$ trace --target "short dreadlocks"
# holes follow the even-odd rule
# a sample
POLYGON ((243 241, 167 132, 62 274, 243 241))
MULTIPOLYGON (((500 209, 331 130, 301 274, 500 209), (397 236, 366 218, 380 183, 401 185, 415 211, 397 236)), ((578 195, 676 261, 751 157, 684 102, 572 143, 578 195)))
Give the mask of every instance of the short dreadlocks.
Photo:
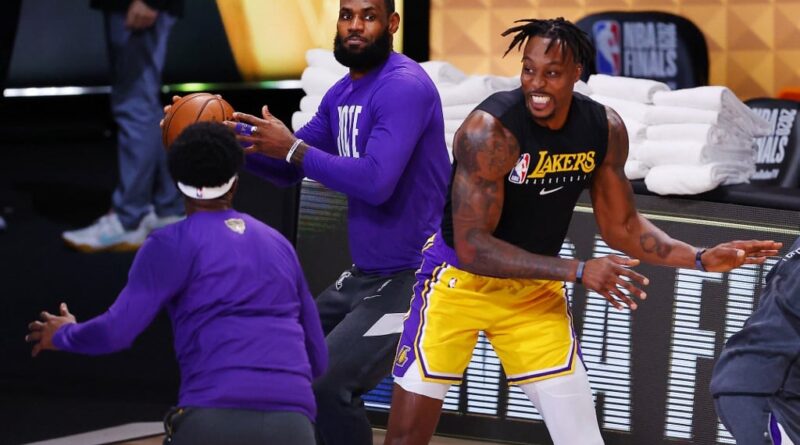
POLYGON ((550 50, 557 42, 561 43, 562 56, 566 57, 566 48, 570 49, 575 63, 582 65, 586 69, 590 69, 594 61, 595 49, 587 34, 572 23, 559 16, 558 18, 542 20, 538 19, 521 19, 514 22, 524 24, 510 28, 503 32, 502 37, 516 32, 512 41, 503 56, 507 55, 515 46, 519 50, 528 39, 534 37, 551 38, 546 51, 550 50))

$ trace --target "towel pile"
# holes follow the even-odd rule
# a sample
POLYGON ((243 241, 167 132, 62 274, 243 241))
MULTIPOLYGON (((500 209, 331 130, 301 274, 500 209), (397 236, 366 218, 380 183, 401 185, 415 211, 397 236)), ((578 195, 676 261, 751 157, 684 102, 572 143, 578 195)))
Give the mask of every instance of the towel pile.
MULTIPOLYGON (((452 146, 455 133, 469 114, 483 100, 495 92, 514 89, 520 86, 519 76, 508 77, 484 75, 467 75, 449 63, 441 61, 428 61, 420 64, 433 81, 441 97, 445 129, 445 139, 452 162, 452 146)), ((306 60, 308 64, 301 77, 301 84, 306 95, 301 99, 299 111, 294 113, 292 120, 292 127, 295 131, 306 124, 314 115, 326 91, 347 72, 347 68, 339 64, 335 59, 331 50, 313 49, 306 52, 306 60)), ((576 85, 576 91, 589 95, 588 86, 580 80, 576 85)))
POLYGON ((594 75, 588 81, 593 99, 614 109, 626 124, 630 144, 629 157, 625 167, 626 175, 631 179, 644 179, 648 190, 660 194, 698 194, 723 185, 747 182, 755 167, 755 152, 754 138, 769 132, 769 124, 746 106, 727 87, 711 86, 670 91, 668 85, 651 80, 594 75))

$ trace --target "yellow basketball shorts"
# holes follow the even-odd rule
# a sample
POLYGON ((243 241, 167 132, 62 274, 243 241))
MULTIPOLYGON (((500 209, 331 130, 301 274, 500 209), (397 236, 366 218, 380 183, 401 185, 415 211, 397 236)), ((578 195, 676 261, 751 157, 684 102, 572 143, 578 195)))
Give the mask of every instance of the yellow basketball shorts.
MULTIPOLYGON (((480 331, 484 332, 502 362, 509 384, 523 384, 573 373, 578 357, 578 344, 572 324, 572 319, 562 283, 558 281, 509 279, 480 276, 459 269, 445 262, 431 262, 442 259, 442 255, 436 255, 437 246, 430 246, 424 253, 425 260, 418 272, 410 309, 404 321, 404 329, 398 346, 393 372, 394 377, 402 377, 410 367, 417 366, 423 381, 453 384, 460 382, 471 357, 480 331)), ((434 244, 444 243, 439 238, 434 244)))

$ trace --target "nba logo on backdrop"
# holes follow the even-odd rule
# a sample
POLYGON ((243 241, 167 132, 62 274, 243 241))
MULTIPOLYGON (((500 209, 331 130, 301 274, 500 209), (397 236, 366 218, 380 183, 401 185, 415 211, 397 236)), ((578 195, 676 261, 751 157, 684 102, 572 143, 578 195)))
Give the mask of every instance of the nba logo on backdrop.
POLYGON ((622 61, 621 50, 622 40, 620 24, 616 21, 612 20, 605 20, 595 22, 592 27, 592 31, 596 47, 596 68, 598 73, 617 76, 622 74, 622 61))
POLYGON ((508 178, 509 182, 517 184, 523 184, 527 177, 530 160, 530 154, 524 152, 520 157, 517 163, 514 168, 510 173, 508 178))

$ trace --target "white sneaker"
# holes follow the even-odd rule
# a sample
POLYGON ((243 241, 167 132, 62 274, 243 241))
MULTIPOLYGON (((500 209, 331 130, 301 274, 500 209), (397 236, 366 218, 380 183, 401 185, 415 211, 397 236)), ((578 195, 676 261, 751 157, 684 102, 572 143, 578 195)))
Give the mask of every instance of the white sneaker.
POLYGON ((145 226, 149 232, 153 230, 159 229, 171 224, 178 222, 185 219, 185 215, 177 215, 161 217, 157 216, 155 212, 151 211, 144 218, 141 224, 145 226))
POLYGON ((133 251, 139 248, 146 238, 149 231, 143 220, 135 230, 125 230, 115 213, 111 212, 101 217, 87 228, 62 233, 62 237, 68 245, 80 251, 90 253, 104 251, 133 251))

